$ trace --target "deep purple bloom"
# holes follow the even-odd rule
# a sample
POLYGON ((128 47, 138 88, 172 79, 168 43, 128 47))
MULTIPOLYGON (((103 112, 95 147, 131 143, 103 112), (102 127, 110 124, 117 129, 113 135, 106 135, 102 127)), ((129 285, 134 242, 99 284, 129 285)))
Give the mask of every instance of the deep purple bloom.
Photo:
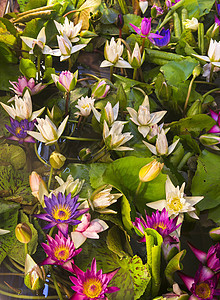
POLYGON ((220 16, 220 4, 217 4, 217 1, 216 4, 216 9, 219 16, 220 16))
POLYGON ((220 243, 218 243, 215 245, 210 247, 207 253, 207 254, 193 246, 192 244, 188 243, 191 249, 197 258, 201 263, 206 265, 208 267, 213 271, 216 272, 220 271, 220 243))
POLYGON ((35 139, 29 135, 27 134, 27 130, 33 130, 34 128, 35 120, 30 122, 26 119, 21 120, 20 122, 10 117, 11 127, 7 125, 5 125, 6 129, 13 135, 7 138, 7 139, 11 140, 18 141, 20 144, 24 142, 35 143, 35 139))
POLYGON ((157 210, 156 213, 152 213, 151 217, 147 215, 146 216, 146 223, 142 216, 142 218, 136 218, 134 223, 133 224, 138 230, 140 234, 143 234, 143 236, 140 240, 140 242, 146 242, 146 240, 144 234, 144 228, 152 228, 154 229, 164 238, 170 234, 178 228, 181 224, 176 225, 178 217, 177 215, 174 219, 169 219, 168 213, 165 208, 164 208, 161 213, 157 210))
POLYGON ((150 33, 151 29, 151 18, 145 18, 145 16, 142 20, 141 25, 141 29, 131 23, 129 23, 130 25, 135 31, 138 34, 143 38, 147 38, 146 37, 152 42, 153 42, 153 38, 159 38, 163 37, 159 35, 154 33, 150 33))
POLYGON ((45 252, 48 256, 41 264, 42 265, 60 265, 65 269, 71 272, 73 272, 72 266, 73 262, 74 264, 73 257, 77 255, 81 252, 81 248, 76 250, 73 242, 69 236, 68 236, 67 240, 60 231, 57 232, 59 233, 55 235, 55 239, 54 240, 51 236, 47 235, 48 244, 44 243, 41 244, 45 252))
POLYGON ((107 300, 106 293, 111 293, 116 292, 121 289, 117 287, 111 286, 113 287, 108 287, 108 285, 111 280, 118 271, 119 269, 113 271, 105 274, 102 273, 102 269, 97 272, 96 261, 94 257, 91 264, 91 270, 87 269, 85 273, 75 265, 73 265, 73 270, 77 277, 69 276, 74 285, 72 288, 76 293, 69 300, 95 300, 102 299, 107 300))
POLYGON ((10 89, 14 91, 14 93, 18 95, 18 96, 22 96, 25 88, 28 88, 30 92, 31 95, 34 95, 38 93, 46 87, 46 85, 42 85, 42 83, 35 84, 35 82, 34 78, 32 78, 28 80, 27 79, 25 76, 22 76, 18 78, 18 82, 13 82, 9 81, 13 88, 10 87, 10 89))
POLYGON ((220 133, 220 111, 218 114, 213 111, 210 109, 210 113, 212 118, 218 123, 212 127, 209 131, 209 133, 220 133))
POLYGON ((77 203, 78 197, 80 196, 76 196, 73 198, 71 198, 71 193, 70 193, 66 196, 64 195, 60 192, 57 197, 53 194, 52 193, 52 198, 51 198, 44 196, 45 203, 46 207, 44 208, 46 212, 46 214, 41 214, 35 215, 35 217, 51 222, 43 228, 45 229, 49 229, 55 226, 63 233, 66 238, 68 235, 68 224, 73 225, 77 225, 82 222, 81 221, 76 219, 83 214, 89 210, 88 208, 79 210, 77 209, 80 204, 81 203, 77 203))
POLYGON ((152 39, 154 40, 154 44, 159 47, 163 47, 169 44, 170 40, 170 31, 169 29, 165 30, 163 27, 159 33, 159 31, 155 32, 161 36, 163 37, 161 38, 156 38, 152 39))
POLYGON ((218 298, 214 296, 216 296, 220 295, 220 289, 216 289, 218 282, 219 276, 214 274, 210 269, 204 266, 200 265, 200 266, 195 275, 195 278, 190 277, 186 275, 179 271, 179 275, 183 281, 187 288, 192 294, 189 299, 190 300, 200 300, 204 299, 209 300, 217 300, 218 298))

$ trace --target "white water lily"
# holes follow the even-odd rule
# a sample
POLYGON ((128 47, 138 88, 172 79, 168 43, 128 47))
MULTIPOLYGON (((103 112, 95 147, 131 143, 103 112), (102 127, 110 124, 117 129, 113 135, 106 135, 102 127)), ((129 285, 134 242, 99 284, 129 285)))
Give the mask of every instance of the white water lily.
POLYGON ((197 55, 193 54, 195 56, 202 60, 209 62, 213 65, 219 67, 220 67, 220 42, 214 41, 212 38, 210 41, 208 52, 208 56, 197 55))
POLYGON ((148 96, 145 96, 145 98, 142 104, 142 105, 139 106, 138 112, 133 109, 134 108, 127 107, 128 112, 129 112, 131 121, 133 121, 137 126, 138 124, 138 131, 143 135, 144 139, 150 131, 151 127, 159 122, 163 117, 166 113, 166 111, 161 111, 153 113, 150 113, 150 109, 148 96))
POLYGON ((144 50, 142 57, 141 54, 140 48, 139 46, 137 42, 136 41, 135 46, 132 53, 129 53, 131 52, 127 50, 128 57, 128 61, 131 66, 135 69, 140 68, 143 63, 145 59, 145 52, 144 50))
POLYGON ((190 21, 190 19, 186 19, 183 23, 183 25, 184 25, 186 29, 191 29, 193 31, 197 31, 198 29, 198 24, 199 26, 198 20, 198 18, 197 20, 194 16, 190 21))
POLYGON ((178 223, 182 222, 184 217, 184 213, 187 212, 192 218, 199 219, 197 215, 195 214, 195 210, 194 205, 196 204, 204 198, 203 196, 194 196, 188 197, 184 195, 184 191, 185 183, 182 184, 181 188, 178 187, 180 186, 175 187, 168 176, 166 182, 166 187, 165 185, 166 193, 166 200, 161 200, 145 204, 149 207, 161 211, 162 211, 164 207, 167 211, 169 215, 169 217, 173 218, 179 214, 179 218, 178 223))
POLYGON ((38 123, 38 124, 35 125, 39 131, 40 132, 28 131, 27 132, 27 133, 39 141, 45 143, 45 145, 51 145, 57 142, 57 141, 62 134, 64 130, 69 116, 66 117, 63 121, 58 128, 57 128, 47 115, 45 118, 46 119, 38 118, 36 119, 38 123))
POLYGON ((55 25, 58 31, 61 35, 65 34, 68 39, 73 43, 80 41, 78 40, 80 39, 76 36, 79 34, 82 27, 82 22, 81 20, 78 24, 74 25, 74 23, 70 21, 66 16, 63 25, 54 20, 55 25))
POLYGON ((106 146, 108 150, 125 151, 129 150, 133 150, 133 148, 122 146, 124 144, 128 141, 133 137, 130 132, 122 133, 122 131, 124 127, 124 122, 117 121, 113 123, 113 124, 110 130, 109 129, 109 128, 106 121, 104 119, 103 134, 103 138, 106 146))
POLYGON ((82 116, 86 117, 90 115, 92 108, 93 110, 95 99, 92 97, 91 97, 85 96, 87 97, 82 97, 79 99, 78 100, 77 105, 74 106, 79 109, 79 112, 76 112, 75 114, 77 117, 82 116))
POLYGON ((6 234, 10 232, 10 230, 0 229, 0 235, 2 235, 6 234))
POLYGON ((45 108, 44 107, 37 111, 33 112, 32 111, 32 102, 29 90, 26 90, 25 94, 24 94, 23 98, 19 97, 16 94, 14 98, 15 104, 16 105, 9 106, 1 102, 0 102, 3 108, 4 108, 11 118, 20 120, 27 119, 28 121, 32 121, 38 116, 42 113, 45 108))
POLYGON ((179 139, 172 144, 168 147, 168 143, 164 129, 160 129, 162 130, 158 133, 156 141, 156 147, 149 143, 144 141, 143 142, 151 152, 155 155, 164 156, 162 155, 166 156, 170 155, 174 150, 179 141, 179 139))
POLYGON ((46 39, 45 28, 44 26, 40 31, 36 39, 29 37, 21 36, 22 41, 31 49, 29 52, 29 54, 34 54, 34 47, 37 45, 41 50, 43 54, 52 54, 53 50, 50 47, 45 44, 46 43, 46 39))
POLYGON ((53 50, 52 55, 56 56, 60 56, 60 61, 63 61, 69 58, 73 53, 77 52, 86 46, 86 44, 81 44, 73 46, 71 42, 65 34, 62 35, 64 36, 57 36, 57 38, 59 49, 57 49, 53 50))
POLYGON ((71 197, 77 196, 76 195, 80 192, 85 181, 86 180, 78 180, 80 179, 73 180, 75 179, 71 176, 73 175, 68 175, 67 180, 65 181, 60 177, 59 176, 55 176, 55 178, 59 184, 60 186, 52 192, 53 194, 58 195, 59 191, 60 192, 67 195, 70 193, 71 193, 71 197))
POLYGON ((105 60, 101 63, 100 67, 105 67, 114 66, 120 68, 132 68, 130 64, 124 60, 121 56, 123 53, 124 46, 121 44, 121 40, 119 38, 116 43, 113 36, 110 42, 110 45, 108 39, 106 42, 104 50, 104 55, 106 60, 105 60))
POLYGON ((101 116, 103 115, 103 119, 107 121, 108 126, 112 126, 112 125, 116 120, 118 116, 119 108, 119 103, 118 101, 114 107, 111 106, 113 105, 109 102, 108 101, 105 107, 102 112, 102 114, 95 109, 96 108, 92 107, 92 112, 93 110, 94 115, 98 122, 102 121, 101 120, 101 116))

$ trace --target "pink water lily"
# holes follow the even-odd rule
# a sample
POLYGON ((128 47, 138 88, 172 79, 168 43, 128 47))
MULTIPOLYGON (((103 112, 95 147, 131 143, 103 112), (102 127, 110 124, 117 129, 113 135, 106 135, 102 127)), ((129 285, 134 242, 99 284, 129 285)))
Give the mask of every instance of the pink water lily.
POLYGON ((216 113, 210 109, 210 113, 212 118, 215 120, 217 124, 212 127, 209 131, 209 133, 220 133, 220 112, 218 113, 216 113))
POLYGON ((71 71, 62 71, 59 76, 55 75, 56 74, 51 74, 51 76, 54 82, 58 89, 62 91, 63 92, 68 92, 72 91, 75 87, 77 82, 78 74, 78 70, 74 73, 69 72, 71 71))
POLYGON ((29 81, 25 76, 21 76, 18 78, 18 82, 14 81, 9 81, 10 83, 13 87, 10 87, 11 90, 15 92, 14 93, 18 95, 18 96, 22 96, 25 90, 25 88, 28 88, 29 90, 31 95, 34 95, 38 93, 45 88, 46 88, 46 85, 44 85, 41 83, 35 84, 35 82, 34 78, 30 78, 29 81))

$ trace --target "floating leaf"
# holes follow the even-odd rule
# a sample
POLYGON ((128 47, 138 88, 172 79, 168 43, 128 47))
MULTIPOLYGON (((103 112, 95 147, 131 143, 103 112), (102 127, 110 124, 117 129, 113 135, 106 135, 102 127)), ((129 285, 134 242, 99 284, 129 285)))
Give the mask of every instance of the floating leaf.
POLYGON ((26 59, 22 58, 20 62, 19 68, 21 73, 27 78, 30 79, 30 78, 34 78, 36 77, 36 73, 37 71, 35 65, 30 59, 26 59))
POLYGON ((205 14, 209 13, 209 12, 213 6, 213 5, 215 2, 215 0, 208 0, 210 1, 204 0, 185 0, 184 5, 188 12, 188 16, 190 20, 193 16, 194 17, 198 19, 205 14))

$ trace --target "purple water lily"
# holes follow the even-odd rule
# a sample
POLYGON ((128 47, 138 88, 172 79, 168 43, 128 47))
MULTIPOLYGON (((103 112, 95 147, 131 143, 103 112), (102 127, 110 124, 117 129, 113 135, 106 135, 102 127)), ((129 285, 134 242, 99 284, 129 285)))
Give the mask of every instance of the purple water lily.
POLYGON ((49 229, 55 226, 63 233, 66 238, 68 235, 68 225, 77 225, 82 222, 81 221, 76 219, 80 216, 89 210, 89 208, 77 210, 79 209, 77 209, 80 204, 81 203, 77 203, 78 197, 80 196, 76 196, 73 198, 71 198, 71 193, 70 193, 66 196, 64 195, 60 192, 57 197, 53 194, 52 193, 52 198, 51 198, 44 196, 45 203, 46 207, 44 208, 46 212, 46 214, 41 214, 35 215, 35 217, 51 222, 43 228, 45 229, 49 229))
POLYGON ((220 111, 218 114, 213 111, 210 109, 210 113, 212 118, 218 123, 212 127, 209 131, 209 133, 220 133, 220 111))
POLYGON ((38 93, 45 88, 46 88, 46 85, 44 85, 41 83, 35 84, 35 82, 34 78, 30 78, 29 81, 25 76, 21 76, 18 78, 18 82, 14 81, 9 81, 13 88, 11 86, 10 89, 14 91, 14 93, 18 95, 18 96, 22 96, 25 89, 26 88, 28 88, 30 92, 31 95, 34 95, 38 93))
POLYGON ((160 32, 158 31, 155 33, 158 34, 163 37, 161 38, 154 38, 153 41, 154 39, 154 44, 159 47, 163 47, 168 45, 170 41, 170 31, 169 29, 165 30, 163 27, 160 32))
POLYGON ((135 31, 138 34, 143 38, 147 38, 146 37, 153 43, 153 38, 161 38, 163 37, 158 34, 152 33, 150 33, 151 29, 151 18, 145 18, 145 16, 142 20, 141 25, 141 29, 131 23, 129 23, 130 25, 135 31))
POLYGON ((220 28, 220 21, 217 17, 216 15, 215 17, 215 22, 220 28))
POLYGON ((146 240, 144 234, 144 228, 152 228, 154 229, 164 238, 170 234, 178 228, 181 224, 181 223, 177 225, 176 224, 178 217, 178 216, 173 219, 169 219, 168 213, 165 208, 164 208, 161 213, 157 210, 155 214, 153 212, 151 217, 147 215, 146 216, 146 223, 142 216, 142 218, 136 218, 134 223, 133 221, 134 228, 135 227, 136 227, 141 235, 143 235, 143 236, 140 240, 140 242, 146 242, 146 240))
POLYGON ((77 277, 69 276, 74 285, 72 288, 76 293, 69 300, 95 300, 102 299, 107 300, 106 293, 110 293, 117 292, 120 288, 114 286, 108 287, 108 284, 118 271, 119 269, 113 271, 105 274, 102 273, 102 269, 97 272, 96 261, 94 257, 91 264, 91 270, 87 269, 85 273, 75 265, 73 265, 73 270, 77 277))
POLYGON ((197 258, 201 263, 206 265, 208 267, 213 271, 216 272, 220 271, 220 243, 218 243, 215 245, 210 247, 207 253, 207 254, 193 246, 192 244, 188 243, 191 249, 197 258))
POLYGON ((7 125, 5 125, 6 129, 13 135, 9 137, 7 137, 7 139, 17 141, 21 144, 21 143, 26 142, 31 143, 35 143, 35 139, 29 135, 27 134, 27 130, 33 130, 34 128, 35 120, 30 122, 26 119, 20 121, 20 122, 10 117, 11 127, 7 125))
POLYGON ((48 256, 40 265, 59 265, 63 267, 65 269, 71 272, 73 272, 72 266, 73 262, 74 264, 73 257, 77 255, 81 252, 81 248, 76 250, 74 244, 69 236, 68 236, 67 240, 60 231, 57 232, 59 233, 55 235, 55 239, 54 240, 51 236, 47 235, 48 244, 44 243, 41 244, 45 252, 48 256))
POLYGON ((189 298, 189 300, 200 300, 204 299, 209 300, 216 300, 219 298, 215 297, 220 295, 220 289, 216 289, 218 282, 219 276, 214 274, 210 269, 204 266, 200 265, 200 266, 196 273, 194 278, 186 275, 179 271, 179 275, 186 286, 187 288, 192 294, 189 298))
POLYGON ((217 1, 216 4, 216 10, 219 16, 220 16, 220 4, 217 4, 217 1))

